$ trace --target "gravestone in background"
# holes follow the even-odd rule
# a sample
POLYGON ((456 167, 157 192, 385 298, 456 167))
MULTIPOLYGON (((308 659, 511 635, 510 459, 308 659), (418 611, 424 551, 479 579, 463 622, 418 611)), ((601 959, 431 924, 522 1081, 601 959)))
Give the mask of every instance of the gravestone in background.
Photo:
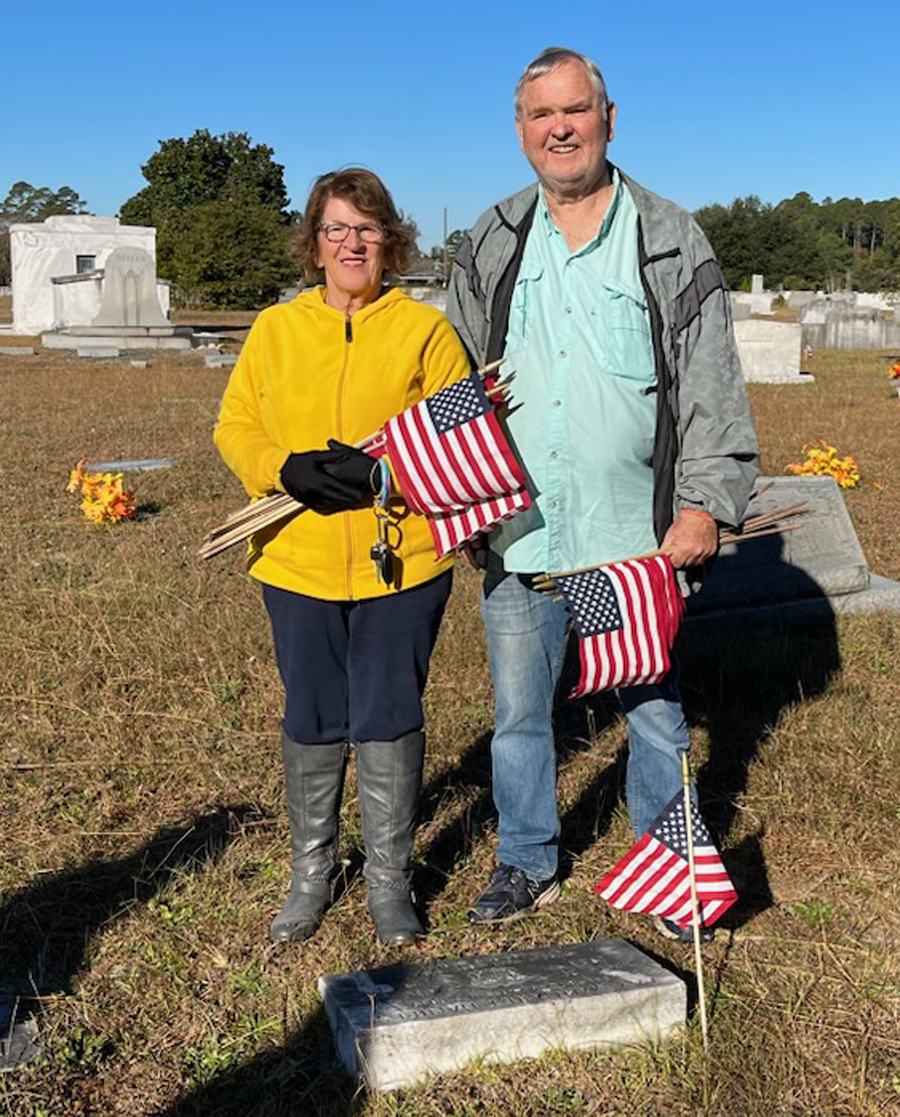
MULTIPOLYGON (((118 218, 80 214, 51 216, 42 222, 12 224, 9 229, 12 279, 13 329, 17 334, 32 335, 73 326, 87 326, 97 314, 102 296, 102 281, 105 263, 113 251, 123 248, 138 249, 155 258, 156 230, 152 227, 121 225, 118 218)), ((163 310, 168 308, 168 284, 160 283, 159 299, 163 299, 163 310)))
POLYGON ((608 940, 412 965, 393 965, 368 971, 321 977, 319 986, 339 1057, 346 1070, 372 1089, 388 1090, 409 1086, 432 1074, 456 1071, 474 1058, 501 1063, 537 1056, 553 1048, 576 1049, 660 1041, 682 1028, 686 1015, 685 983, 625 940, 608 940))
POLYGON ((892 321, 887 303, 882 296, 864 296, 856 292, 817 297, 799 310, 803 344, 809 344, 817 349, 824 348, 841 350, 876 349, 900 349, 900 321, 895 310, 892 321))
POLYGON ((159 302, 154 259, 144 249, 132 247, 115 248, 105 262, 100 310, 92 323, 92 327, 117 327, 130 326, 153 327, 169 327, 170 323, 163 313, 159 302))
POLYGON ((814 379, 807 375, 801 377, 801 328, 799 324, 750 319, 734 321, 734 332, 741 361, 745 382, 802 383, 814 379))
POLYGON ((119 357, 120 351, 117 346, 109 345, 91 345, 86 344, 77 346, 76 351, 77 357, 87 359, 114 359, 119 357))

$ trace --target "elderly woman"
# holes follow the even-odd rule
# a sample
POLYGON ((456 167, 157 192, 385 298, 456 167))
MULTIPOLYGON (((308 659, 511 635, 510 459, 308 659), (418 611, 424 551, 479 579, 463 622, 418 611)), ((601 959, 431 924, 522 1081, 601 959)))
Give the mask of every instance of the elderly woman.
POLYGON ((428 523, 390 492, 388 466, 352 446, 380 428, 387 419, 470 372, 466 356, 452 328, 440 313, 385 285, 385 273, 405 271, 413 238, 381 180, 366 169, 349 169, 324 175, 312 186, 299 243, 307 275, 324 277, 324 284, 261 312, 250 332, 223 397, 215 438, 219 452, 253 498, 284 490, 306 506, 296 517, 257 534, 250 543, 249 572, 262 583, 285 694, 281 744, 292 841, 292 879, 286 902, 270 926, 274 941, 302 940, 313 934, 332 899, 338 874, 338 820, 348 745, 355 746, 369 910, 382 943, 407 943, 423 933, 413 905, 410 864, 424 761, 422 697, 430 656, 451 585, 450 559, 437 561, 428 523))

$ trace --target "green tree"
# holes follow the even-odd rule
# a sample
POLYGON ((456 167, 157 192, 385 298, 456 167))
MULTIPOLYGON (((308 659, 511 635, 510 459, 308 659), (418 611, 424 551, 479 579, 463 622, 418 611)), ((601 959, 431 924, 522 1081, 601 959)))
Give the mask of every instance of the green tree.
POLYGON ((228 132, 216 137, 203 128, 189 137, 164 140, 142 168, 148 185, 122 205, 119 216, 124 223, 156 226, 157 232, 157 265, 159 274, 176 284, 176 296, 183 304, 217 306, 260 306, 275 301, 281 288, 295 273, 288 254, 288 236, 291 219, 281 165, 273 161, 274 149, 262 144, 254 145, 248 134, 228 132))
POLYGON ((755 273, 765 274, 766 252, 765 243, 765 221, 767 213, 771 208, 763 205, 757 196, 752 195, 736 199, 727 207, 718 204, 704 207, 696 212, 695 217, 707 236, 721 264, 729 287, 733 289, 749 288, 750 278, 755 273))
POLYGON ((276 299, 290 273, 287 262, 289 228, 280 220, 277 212, 260 205, 236 206, 220 200, 193 207, 191 220, 180 235, 178 281, 185 306, 252 307, 267 305, 276 299))
POLYGON ((896 289, 900 284, 900 198, 865 202, 859 198, 826 199, 819 205, 808 193, 802 192, 771 207, 753 196, 733 201, 729 206, 710 205, 695 214, 710 240, 732 288, 746 287, 753 272, 764 274, 768 287, 872 290, 896 289))
POLYGON ((53 215, 84 213, 87 205, 70 186, 61 186, 56 192, 47 187, 35 187, 23 180, 12 185, 5 199, 0 205, 0 286, 11 283, 11 267, 9 243, 9 225, 16 223, 40 222, 53 215))

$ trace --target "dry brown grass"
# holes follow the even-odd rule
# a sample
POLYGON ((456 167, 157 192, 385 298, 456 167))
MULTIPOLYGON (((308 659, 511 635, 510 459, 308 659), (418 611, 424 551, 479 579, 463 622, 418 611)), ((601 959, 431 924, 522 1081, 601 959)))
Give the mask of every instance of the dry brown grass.
MULTIPOLYGON (((342 898, 310 945, 277 950, 264 936, 287 880, 287 838, 276 744, 280 694, 261 603, 236 554, 201 567, 193 555, 202 533, 242 501, 237 485, 217 460, 209 438, 225 373, 206 370, 198 356, 151 357, 148 370, 47 353, 30 359, 2 358, 4 530, 0 538, 0 714, 4 743, 0 794, 1 986, 39 1016, 42 1060, 0 1079, 1 1112, 14 1117, 364 1114, 368 1117, 576 1115, 760 1117, 873 1117, 900 1111, 900 898, 894 841, 900 816, 898 622, 886 616, 800 622, 782 618, 689 628, 685 634, 685 689, 706 813, 725 836, 726 856, 742 893, 741 907, 706 952, 713 1051, 705 1064, 695 1029, 663 1049, 553 1056, 509 1067, 479 1067, 395 1097, 358 1097, 336 1068, 314 984, 319 973, 354 969, 395 957, 374 945, 359 881, 342 898), (86 524, 63 489, 71 466, 86 453, 93 458, 172 456, 174 469, 139 476, 140 522, 107 529, 86 524)), ((561 710, 561 795, 568 876, 560 902, 540 917, 488 932, 468 927, 463 908, 483 881, 492 851, 487 781, 490 693, 473 574, 461 570, 435 658, 428 696, 430 751, 418 877, 432 931, 416 958, 452 956, 620 934, 651 951, 691 981, 692 954, 655 938, 646 921, 602 908, 587 888, 630 842, 627 822, 617 806, 624 729, 613 708, 601 701, 561 710)), ((778 473, 819 435, 858 457, 866 483, 846 499, 873 570, 900 579, 897 401, 875 356, 817 354, 814 385, 753 388, 766 471, 778 473)), ((343 812, 348 850, 359 838, 352 781, 343 812)))

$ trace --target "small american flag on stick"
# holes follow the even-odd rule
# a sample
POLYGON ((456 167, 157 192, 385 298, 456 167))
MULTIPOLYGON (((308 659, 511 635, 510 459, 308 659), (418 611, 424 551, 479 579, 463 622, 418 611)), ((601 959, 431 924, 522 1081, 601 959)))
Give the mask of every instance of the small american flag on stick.
POLYGON ((684 610, 684 603, 668 556, 655 554, 552 577, 556 587, 565 599, 572 614, 579 639, 580 678, 570 697, 578 697, 604 690, 658 681, 670 670, 670 653, 684 610))
POLYGON ((510 449, 479 375, 474 374, 445 388, 385 423, 386 450, 408 507, 427 516, 438 553, 442 555, 531 505, 524 474, 510 449))
MULTIPOLYGON (((633 847, 595 886, 593 891, 618 909, 660 916, 685 928, 691 924, 692 912, 684 789, 677 794, 633 847)), ((692 811, 694 856, 700 922, 706 927, 712 926, 737 899, 737 894, 703 821, 694 807, 692 811)))

